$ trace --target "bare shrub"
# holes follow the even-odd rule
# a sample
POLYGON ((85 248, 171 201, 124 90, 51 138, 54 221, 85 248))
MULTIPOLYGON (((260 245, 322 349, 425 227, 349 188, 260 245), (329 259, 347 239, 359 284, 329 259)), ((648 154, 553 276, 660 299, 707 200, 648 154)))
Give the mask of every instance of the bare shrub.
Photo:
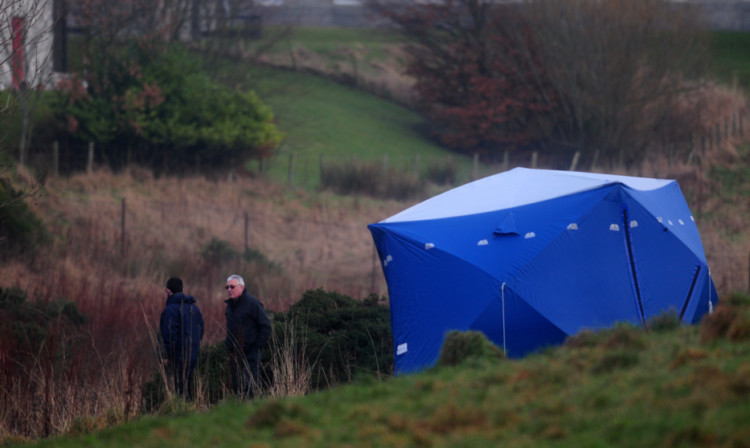
POLYGON ((713 313, 705 316, 702 320, 699 331, 701 342, 706 343, 722 338, 726 337, 729 330, 737 318, 738 314, 736 307, 719 304, 716 308, 713 313))
POLYGON ((413 197, 424 190, 424 184, 416 175, 392 168, 384 169, 380 164, 372 162, 358 162, 354 160, 342 163, 327 163, 321 173, 321 187, 342 194, 350 195, 359 194, 382 198, 407 199, 413 197))
POLYGON ((438 185, 454 185, 457 177, 457 166, 455 162, 452 158, 447 158, 447 159, 432 161, 427 168, 426 179, 438 185))

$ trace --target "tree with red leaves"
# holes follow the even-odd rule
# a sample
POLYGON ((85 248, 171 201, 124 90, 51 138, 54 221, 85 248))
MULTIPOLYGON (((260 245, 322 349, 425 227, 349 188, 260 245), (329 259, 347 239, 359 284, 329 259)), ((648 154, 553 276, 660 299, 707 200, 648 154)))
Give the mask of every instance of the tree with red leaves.
POLYGON ((702 87, 707 59, 707 38, 700 28, 695 9, 659 0, 539 0, 504 3, 487 0, 368 0, 368 5, 378 13, 390 19, 407 38, 410 57, 407 70, 415 78, 420 107, 430 119, 440 140, 450 147, 466 152, 485 154, 534 148, 544 155, 569 160, 576 151, 593 165, 597 159, 625 166, 642 161, 650 151, 664 150, 658 145, 668 138, 672 147, 688 148, 700 109, 686 107, 688 95, 702 87))
POLYGON ((555 107, 551 98, 542 99, 535 94, 533 79, 537 82, 546 82, 539 77, 543 70, 535 60, 516 50, 515 41, 525 39, 528 35, 511 35, 504 31, 501 21, 508 21, 514 13, 513 8, 505 8, 480 0, 448 0, 440 3, 420 3, 401 6, 379 4, 379 11, 398 24, 409 39, 408 51, 411 57, 407 72, 414 77, 420 106, 433 123, 436 135, 442 143, 457 150, 470 153, 491 154, 503 150, 525 148, 534 144, 539 137, 534 131, 537 121, 534 116, 549 112, 555 107))

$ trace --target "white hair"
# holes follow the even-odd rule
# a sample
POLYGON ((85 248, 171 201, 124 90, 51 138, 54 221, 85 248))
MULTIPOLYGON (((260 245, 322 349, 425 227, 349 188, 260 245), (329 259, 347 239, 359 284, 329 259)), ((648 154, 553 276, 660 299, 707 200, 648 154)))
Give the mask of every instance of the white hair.
POLYGON ((233 280, 236 280, 239 285, 245 286, 245 283, 243 278, 239 275, 232 275, 227 278, 227 283, 233 280))

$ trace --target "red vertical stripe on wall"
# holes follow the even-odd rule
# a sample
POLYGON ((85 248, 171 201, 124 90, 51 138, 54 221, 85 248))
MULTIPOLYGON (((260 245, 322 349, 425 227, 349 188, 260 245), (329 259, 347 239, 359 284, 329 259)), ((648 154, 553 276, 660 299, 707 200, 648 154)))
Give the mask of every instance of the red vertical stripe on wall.
POLYGON ((23 17, 12 17, 12 54, 11 58, 12 80, 12 84, 13 88, 18 88, 24 79, 24 61, 25 63, 23 39, 24 35, 24 21, 23 17))

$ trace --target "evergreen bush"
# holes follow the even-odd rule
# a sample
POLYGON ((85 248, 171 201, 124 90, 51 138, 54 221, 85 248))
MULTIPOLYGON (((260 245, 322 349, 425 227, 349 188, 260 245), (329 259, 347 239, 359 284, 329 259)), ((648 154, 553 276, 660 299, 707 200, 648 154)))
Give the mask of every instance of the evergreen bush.
POLYGON ((42 359, 53 363, 61 368, 69 361, 70 354, 75 352, 74 347, 81 339, 80 327, 88 321, 88 317, 80 313, 76 303, 61 298, 47 303, 40 301, 29 301, 27 291, 17 288, 0 288, 0 340, 3 344, 2 350, 15 361, 7 365, 8 373, 16 368, 21 369, 29 363, 38 362, 42 359))
POLYGON ((497 360, 505 358, 503 351, 489 340, 486 337, 482 332, 476 331, 467 331, 463 332, 454 330, 447 334, 440 353, 437 366, 456 366, 468 361, 497 360))
MULTIPOLYGON (((291 332, 283 330, 282 325, 296 325, 298 329, 293 334, 304 337, 302 344, 309 364, 312 368, 312 387, 318 389, 348 382, 357 374, 387 375, 393 372, 393 348, 390 324, 390 315, 388 307, 383 304, 383 299, 374 294, 362 300, 357 300, 334 291, 327 292, 322 289, 306 291, 300 301, 291 306, 288 312, 274 314, 274 339, 278 345, 284 345, 284 338, 291 332)), ((265 363, 276 349, 265 350, 265 363)))
POLYGON ((141 48, 133 43, 117 48, 116 56, 106 55, 110 64, 108 71, 96 74, 74 75, 62 81, 55 105, 60 130, 75 143, 94 142, 103 152, 103 158, 115 170, 132 163, 149 166, 160 172, 223 166, 255 157, 268 157, 277 147, 283 136, 274 123, 272 111, 263 104, 254 92, 231 89, 211 79, 201 68, 198 58, 177 44, 162 48, 141 48))
POLYGON ((43 223, 29 208, 25 201, 25 194, 14 189, 7 180, 0 178, 0 258, 6 258, 20 252, 27 252, 35 247, 48 243, 49 237, 43 223))

